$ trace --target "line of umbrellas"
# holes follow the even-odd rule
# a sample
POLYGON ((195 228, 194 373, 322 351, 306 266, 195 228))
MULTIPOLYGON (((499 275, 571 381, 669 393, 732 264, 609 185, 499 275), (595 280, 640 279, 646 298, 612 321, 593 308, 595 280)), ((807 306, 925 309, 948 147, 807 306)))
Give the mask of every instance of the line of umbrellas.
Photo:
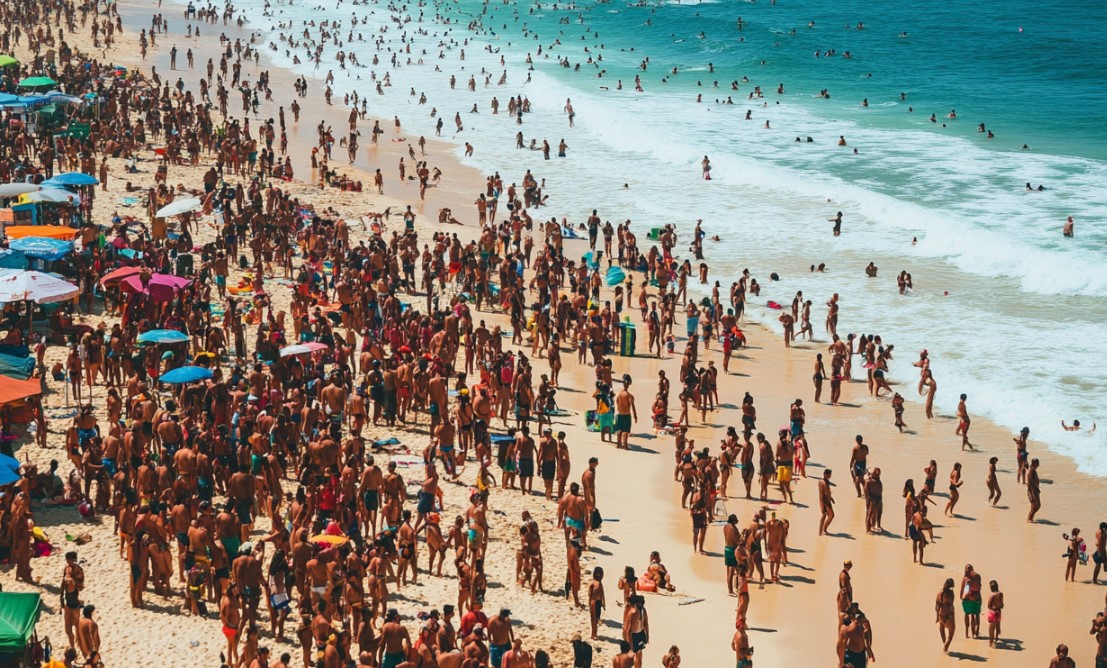
MULTIPOLYGON (((188 365, 173 369, 160 376, 159 381, 166 384, 185 384, 207 380, 213 378, 213 372, 210 368, 193 365, 188 365)), ((189 340, 187 336, 175 330, 152 330, 142 334, 137 338, 140 343, 178 343, 189 340)), ((281 357, 286 357, 303 354, 307 354, 328 349, 327 345, 317 342, 291 345, 280 350, 281 357)))

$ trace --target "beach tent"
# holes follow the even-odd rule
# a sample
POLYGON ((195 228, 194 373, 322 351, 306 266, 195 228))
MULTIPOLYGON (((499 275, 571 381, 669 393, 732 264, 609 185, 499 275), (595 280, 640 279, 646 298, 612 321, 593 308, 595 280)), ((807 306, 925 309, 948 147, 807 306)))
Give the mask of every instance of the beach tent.
POLYGON ((14 239, 9 243, 9 247, 22 252, 29 257, 50 261, 60 260, 75 249, 72 242, 58 239, 41 237, 25 237, 18 239, 14 239))
POLYGON ((0 592, 0 655, 23 655, 35 632, 35 626, 38 620, 40 608, 40 593, 30 593, 0 592))
POLYGON ((78 230, 65 226, 46 226, 19 225, 5 227, 4 233, 10 239, 19 239, 29 237, 35 237, 55 239, 66 241, 72 240, 78 234, 78 230))

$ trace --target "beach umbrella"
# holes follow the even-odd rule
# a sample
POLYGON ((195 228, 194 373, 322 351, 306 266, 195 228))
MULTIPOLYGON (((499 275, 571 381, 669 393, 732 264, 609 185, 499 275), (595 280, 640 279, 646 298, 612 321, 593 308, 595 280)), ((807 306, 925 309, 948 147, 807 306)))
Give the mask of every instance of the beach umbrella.
POLYGON ((0 454, 0 467, 7 467, 14 471, 18 471, 22 464, 15 458, 5 454, 0 454))
POLYGON ((4 54, 0 54, 0 67, 7 67, 13 65, 18 64, 19 61, 11 55, 4 54))
POLYGON ((0 486, 5 486, 13 484, 19 481, 22 477, 16 472, 7 467, 0 467, 0 486))
POLYGON ((186 334, 176 330, 162 329, 158 329, 145 332, 139 335, 137 339, 138 343, 171 344, 186 342, 190 339, 186 334))
POLYGON ((16 269, 5 269, 0 271, 0 302, 10 302, 26 300, 30 300, 40 304, 63 301, 76 297, 79 291, 78 287, 64 280, 42 272, 16 269))
POLYGON ((52 87, 57 85, 56 81, 48 77, 42 76, 27 77, 18 83, 18 87, 27 88, 43 88, 52 87))
POLYGON ((606 282, 608 286, 614 286, 622 284, 625 281, 626 277, 625 271, 619 267, 610 267, 606 274, 606 282))
POLYGON ((19 239, 27 237, 33 237, 57 239, 65 241, 71 240, 78 234, 78 230, 67 226, 57 225, 15 225, 4 227, 4 234, 10 239, 19 239))
POLYGON ((96 185, 100 183, 98 179, 90 175, 79 172, 71 172, 60 174, 44 181, 42 186, 81 186, 96 185))
POLYGON ((325 344, 317 342, 311 342, 303 344, 294 344, 280 349, 280 356, 285 357, 303 354, 309 354, 316 351, 327 350, 329 347, 325 344))
POLYGON ((310 542, 317 544, 342 545, 349 541, 348 537, 340 535, 319 534, 310 538, 310 542))
POLYGON ((155 217, 161 218, 174 216, 194 211, 203 207, 202 200, 192 197, 175 200, 161 208, 155 213, 155 217))
POLYGON ((70 191, 55 187, 53 188, 45 188, 22 195, 20 200, 24 203, 69 203, 75 205, 81 204, 81 199, 79 195, 70 191))
POLYGON ((158 379, 162 382, 170 384, 184 384, 209 379, 213 377, 213 372, 209 369, 197 366, 184 366, 168 371, 158 379))
POLYGON ((98 281, 102 285, 107 285, 113 283, 117 283, 129 277, 141 274, 143 270, 138 267, 121 267, 106 274, 98 281))
POLYGON ((39 191, 42 189, 39 185, 28 183, 15 182, 11 183, 0 184, 0 198, 9 198, 39 191))
POLYGON ((73 242, 58 239, 42 237, 25 237, 11 240, 9 244, 10 249, 21 251, 29 257, 51 261, 59 260, 74 250, 73 242))

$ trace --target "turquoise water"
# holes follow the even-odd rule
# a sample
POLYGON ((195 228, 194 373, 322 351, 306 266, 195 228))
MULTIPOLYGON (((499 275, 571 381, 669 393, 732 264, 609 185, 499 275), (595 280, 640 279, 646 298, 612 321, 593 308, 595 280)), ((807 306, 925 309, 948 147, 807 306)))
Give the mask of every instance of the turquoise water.
MULTIPOLYGON (((1107 476, 1107 430, 1091 435, 1063 433, 1058 420, 1105 421, 1098 400, 1107 390, 1107 273, 1102 271, 1107 243, 1107 99, 1098 80, 1103 72, 1089 28, 1105 24, 1107 6, 1011 2, 995 9, 959 2, 760 2, 534 4, 464 0, 427 5, 275 3, 268 18, 260 16, 261 0, 246 1, 252 29, 271 29, 272 62, 320 79, 333 68, 338 96, 353 90, 368 98, 371 115, 402 118, 406 133, 434 135, 433 108, 446 119, 445 140, 477 147, 465 163, 517 182, 528 168, 547 181, 551 206, 536 213, 581 222, 593 208, 613 223, 629 219, 638 231, 673 222, 687 234, 697 218, 722 240, 707 247, 712 279, 726 287, 747 267, 764 286, 763 299, 788 303, 798 289, 813 301, 817 335, 830 293, 841 294, 840 332, 877 332, 899 352, 890 376, 914 399, 915 370, 908 365, 926 347, 941 389, 935 404, 948 413, 964 391, 971 411, 1016 430, 1023 427, 1089 472, 1107 476), (359 20, 354 42, 342 45, 368 64, 379 51, 382 64, 342 72, 330 44, 321 66, 294 66, 280 35, 302 33, 304 20, 339 20, 345 42, 353 15, 359 20), (514 149, 516 131, 539 141, 568 142, 568 158, 543 161, 540 153, 514 149), (534 107, 521 126, 504 114, 491 116, 490 99, 524 94, 534 107), (914 275, 915 294, 898 296, 894 278, 903 269, 914 275), (388 73, 393 85, 378 96, 369 77, 388 73), (827 217, 844 212, 843 235, 832 238, 827 217), (1060 226, 1069 215, 1076 217, 1076 238, 1063 239, 1060 226), (712 181, 702 180, 699 164, 706 153, 713 164, 712 181), (872 260, 882 269, 878 280, 866 279, 862 268, 872 260), (577 125, 570 129, 563 107, 571 97, 577 125), (466 122, 463 133, 452 132, 455 112, 466 122), (830 273, 812 274, 809 265, 827 262, 830 273), (976 131, 981 121, 996 134, 993 140, 976 131), (634 75, 642 76, 643 92, 634 92, 634 75), (386 65, 399 50, 401 67, 386 65), (1026 181, 1047 190, 1026 192, 1026 181), (760 85, 763 98, 747 98, 760 85)), ((754 306, 752 314, 775 326, 774 313, 754 306)))

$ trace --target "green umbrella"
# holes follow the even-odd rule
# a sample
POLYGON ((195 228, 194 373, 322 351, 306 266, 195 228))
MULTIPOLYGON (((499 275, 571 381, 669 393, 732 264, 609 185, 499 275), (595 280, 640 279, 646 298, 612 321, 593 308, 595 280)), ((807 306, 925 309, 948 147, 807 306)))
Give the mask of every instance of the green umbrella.
POLYGON ((4 54, 0 54, 0 67, 5 67, 13 65, 18 64, 19 61, 15 58, 9 55, 4 54))
POLYGON ((57 85, 53 79, 43 76, 37 76, 35 77, 29 77, 24 79, 18 83, 18 86, 24 88, 40 88, 53 87, 57 85))

